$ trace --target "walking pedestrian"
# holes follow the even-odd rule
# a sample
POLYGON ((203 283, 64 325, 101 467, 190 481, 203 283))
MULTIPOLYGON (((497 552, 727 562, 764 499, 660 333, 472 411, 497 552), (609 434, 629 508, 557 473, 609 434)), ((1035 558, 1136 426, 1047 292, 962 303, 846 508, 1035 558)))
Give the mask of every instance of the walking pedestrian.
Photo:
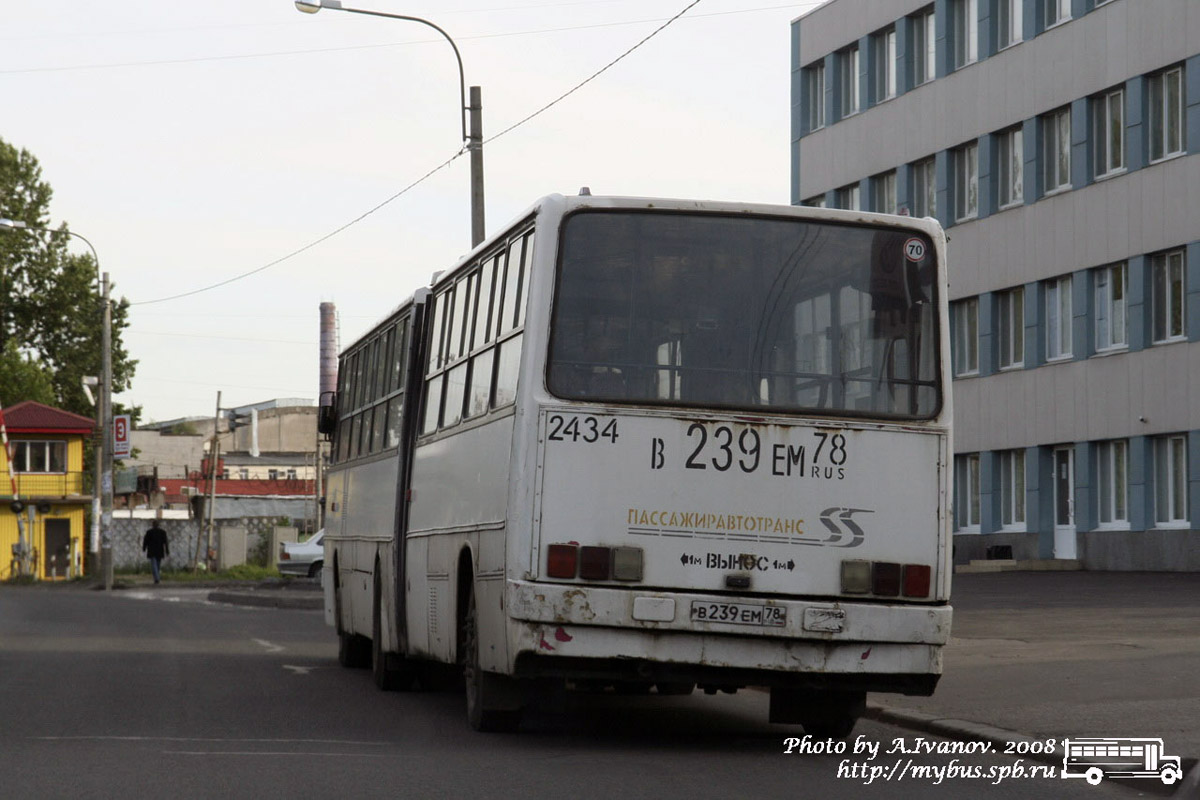
POLYGON ((161 562, 169 553, 169 544, 166 533, 156 521, 151 528, 146 531, 142 544, 142 548, 146 553, 150 561, 155 585, 160 582, 160 574, 161 562))

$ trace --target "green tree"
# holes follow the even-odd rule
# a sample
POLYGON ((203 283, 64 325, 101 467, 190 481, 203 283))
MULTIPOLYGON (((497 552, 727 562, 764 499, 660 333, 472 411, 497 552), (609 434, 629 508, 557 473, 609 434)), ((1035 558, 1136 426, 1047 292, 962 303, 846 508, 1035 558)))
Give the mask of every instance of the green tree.
MULTIPOLYGON (((29 228, 0 230, 0 365, 0 375, 22 376, 23 382, 8 383, 0 377, 0 400, 8 405, 33 398, 88 417, 95 413, 82 389, 82 376, 101 374, 101 299, 97 264, 91 253, 75 254, 68 252, 69 236, 66 224, 53 228, 49 212, 52 192, 34 155, 0 140, 0 217, 26 223, 29 228), (44 385, 35 375, 36 370, 49 380, 52 395, 45 400, 44 385)), ((136 366, 124 347, 122 333, 128 326, 128 301, 124 298, 113 302, 112 323, 113 392, 127 389, 136 366)), ((127 410, 137 416, 140 408, 127 410)))

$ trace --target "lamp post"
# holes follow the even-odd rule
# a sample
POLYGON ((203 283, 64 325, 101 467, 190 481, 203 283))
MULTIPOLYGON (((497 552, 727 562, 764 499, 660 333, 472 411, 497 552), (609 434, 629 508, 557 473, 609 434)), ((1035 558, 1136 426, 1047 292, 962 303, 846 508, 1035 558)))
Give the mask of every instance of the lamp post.
POLYGON ((92 253, 95 262, 102 295, 102 321, 101 336, 102 359, 100 383, 101 397, 98 409, 100 434, 96 448, 96 474, 98 486, 94 487, 93 510, 90 550, 94 560, 99 556, 103 570, 106 590, 112 590, 113 573, 111 530, 113 495, 111 419, 112 415, 111 304, 108 272, 100 274, 100 262, 95 248, 87 238, 78 233, 30 225, 23 221, 0 218, 0 229, 4 228, 67 234, 84 242, 92 253))
POLYGON ((434 29, 449 42, 454 52, 460 75, 460 100, 462 120, 462 138, 470 154, 471 214, 472 247, 478 245, 485 236, 481 108, 481 91, 479 86, 470 86, 470 102, 468 106, 464 72, 460 53, 452 38, 439 26, 422 18, 343 6, 340 0, 295 0, 295 7, 303 13, 314 14, 324 8, 352 13, 416 22, 434 29))

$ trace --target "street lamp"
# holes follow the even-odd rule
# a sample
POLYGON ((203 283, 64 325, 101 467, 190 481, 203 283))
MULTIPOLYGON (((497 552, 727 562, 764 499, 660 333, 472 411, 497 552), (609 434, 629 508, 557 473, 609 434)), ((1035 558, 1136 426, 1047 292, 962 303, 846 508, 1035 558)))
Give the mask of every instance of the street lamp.
POLYGON ((111 591, 113 580, 111 526, 113 502, 112 447, 111 429, 112 407, 111 315, 112 311, 108 273, 100 274, 100 262, 95 248, 87 238, 70 230, 57 230, 27 224, 23 221, 0 218, 0 229, 4 228, 67 234, 84 242, 90 250, 96 264, 102 297, 102 370, 100 379, 101 401, 98 408, 100 434, 96 448, 96 475, 98 484, 94 489, 100 496, 93 498, 93 518, 90 547, 93 558, 101 555, 106 589, 111 591))
POLYGON ((466 101, 466 85, 461 55, 452 38, 439 26, 422 18, 343 6, 340 0, 295 0, 295 7, 303 13, 314 14, 324 8, 352 13, 416 22, 434 29, 450 43, 455 55, 460 75, 460 104, 462 108, 462 137, 470 156, 472 247, 478 245, 485 236, 481 108, 481 92, 478 86, 470 86, 470 105, 466 101))

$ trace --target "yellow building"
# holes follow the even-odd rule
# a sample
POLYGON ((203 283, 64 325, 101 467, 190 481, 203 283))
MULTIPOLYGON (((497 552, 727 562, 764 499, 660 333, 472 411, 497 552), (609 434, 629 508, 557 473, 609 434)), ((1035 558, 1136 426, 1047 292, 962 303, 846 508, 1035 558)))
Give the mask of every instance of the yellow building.
POLYGON ((81 574, 86 542, 85 511, 92 501, 90 477, 84 474, 84 446, 94 427, 93 421, 88 418, 27 400, 4 409, 2 415, 9 442, 7 453, 0 447, 0 580, 28 573, 40 579, 63 579, 81 574), (22 567, 18 513, 23 524, 27 556, 22 567))

